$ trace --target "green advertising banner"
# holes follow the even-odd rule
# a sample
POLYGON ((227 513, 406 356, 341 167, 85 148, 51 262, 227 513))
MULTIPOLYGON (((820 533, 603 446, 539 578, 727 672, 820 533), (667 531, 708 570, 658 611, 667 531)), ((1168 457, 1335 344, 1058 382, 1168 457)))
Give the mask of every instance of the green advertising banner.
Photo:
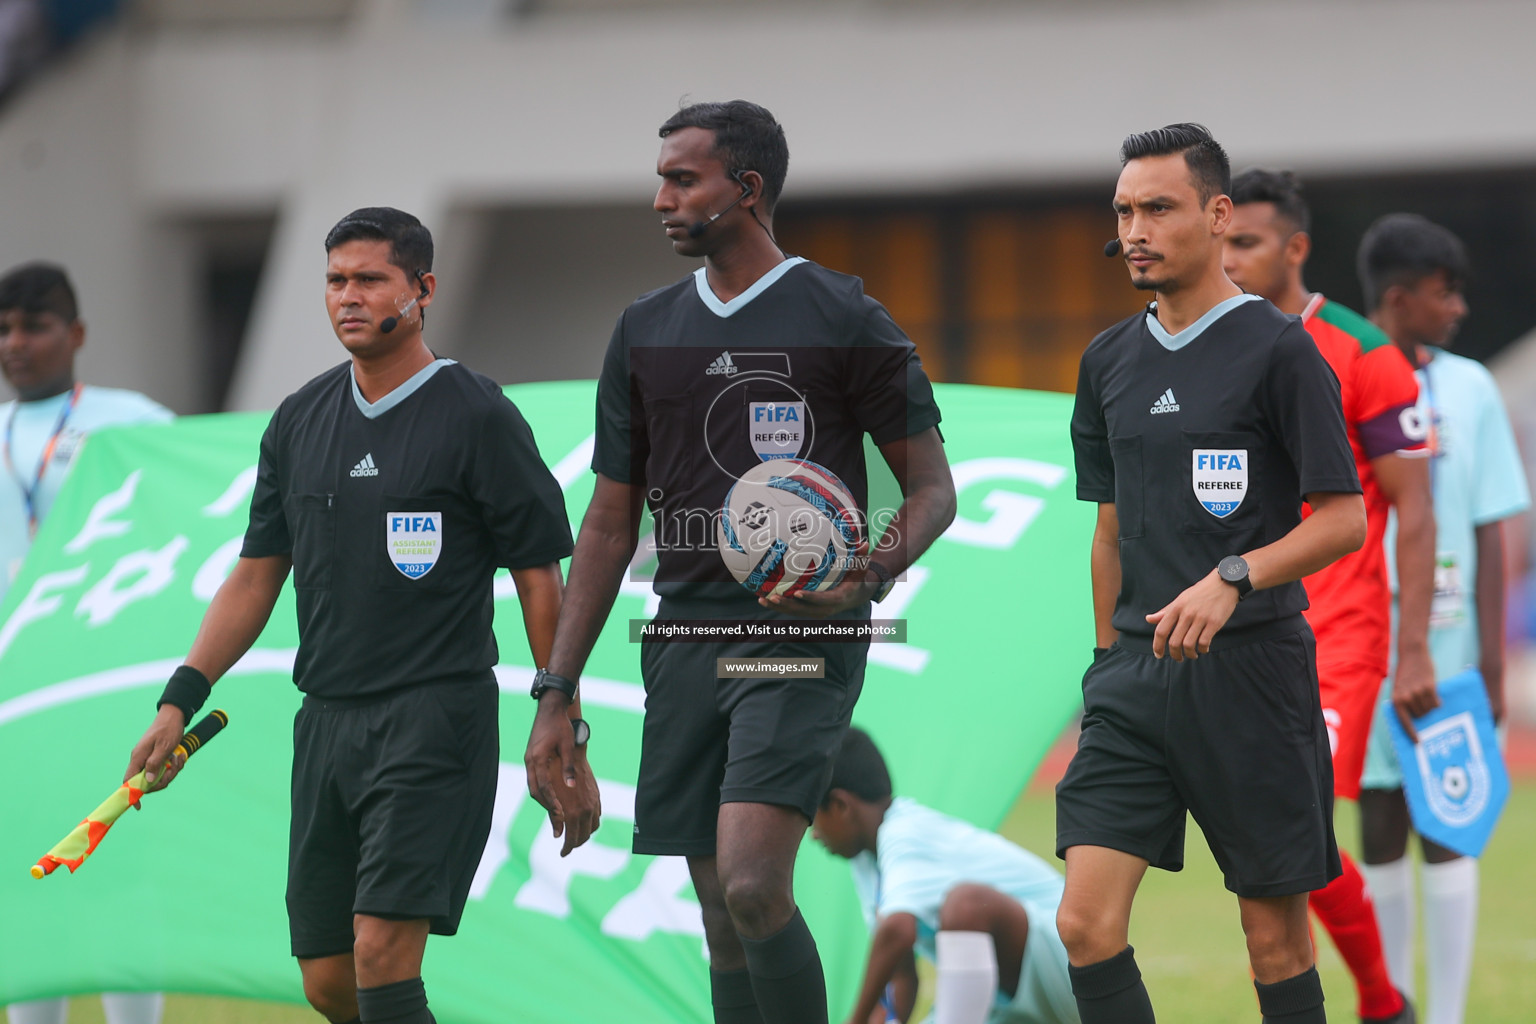
MULTIPOLYGON (((288 955, 284 894, 292 717, 302 698, 290 680, 297 639, 291 587, 256 646, 217 687, 209 706, 227 709, 231 724, 168 790, 126 814, 80 871, 33 880, 27 869, 116 787, 164 680, 185 654, 206 606, 238 555, 266 414, 228 414, 103 432, 90 438, 0 613, 0 775, 6 782, 0 825, 0 1003, 101 990, 161 990, 302 1003, 299 974, 288 955)), ((857 719, 888 754, 898 793, 994 828, 1079 703, 1079 680, 1093 644, 1087 566, 1092 509, 1073 500, 1067 395, 950 385, 936 388, 959 499, 959 517, 879 609, 880 617, 908 620, 907 643, 873 645, 857 719)), ((424 971, 434 1010, 443 1024, 581 1024, 622 1018, 632 1024, 706 1022, 711 1018, 701 920, 682 859, 634 856, 629 848, 644 696, 627 622, 654 614, 655 599, 643 579, 627 580, 583 679, 584 706, 595 735, 589 756, 603 788, 604 825, 590 843, 563 860, 542 811, 527 795, 521 756, 534 705, 526 696, 533 669, 509 577, 497 579, 502 764, 495 819, 459 936, 430 942, 424 971)), ((807 838, 797 870, 797 895, 821 946, 836 1020, 851 1005, 867 938, 847 868, 807 838)), ((590 498, 592 381, 509 387, 562 486, 574 530, 590 498)), ((896 498, 890 478, 871 488, 875 503, 896 498)))

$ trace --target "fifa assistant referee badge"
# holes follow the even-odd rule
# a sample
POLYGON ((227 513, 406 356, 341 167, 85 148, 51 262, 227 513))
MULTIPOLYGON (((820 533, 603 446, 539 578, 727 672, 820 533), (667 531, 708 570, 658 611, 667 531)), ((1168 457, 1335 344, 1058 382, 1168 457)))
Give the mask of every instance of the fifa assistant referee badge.
POLYGON ((577 691, 577 683, 565 677, 550 672, 544 668, 539 668, 536 673, 530 692, 531 697, 537 702, 547 690, 556 690, 564 694, 569 701, 574 701, 577 691))
POLYGON ((1226 582, 1237 588, 1239 601, 1245 599, 1254 589, 1249 578, 1249 566, 1241 556, 1231 555, 1222 559, 1217 568, 1219 576, 1226 582))

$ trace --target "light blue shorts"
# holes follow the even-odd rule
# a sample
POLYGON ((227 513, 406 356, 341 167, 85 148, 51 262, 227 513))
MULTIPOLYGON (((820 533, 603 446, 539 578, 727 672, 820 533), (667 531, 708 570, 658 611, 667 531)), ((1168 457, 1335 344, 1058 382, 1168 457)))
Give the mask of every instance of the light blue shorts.
POLYGON ((1020 972, 1020 980, 1014 996, 1010 1001, 1000 991, 989 1024, 1079 1024, 1079 1014, 1069 979, 1067 954, 1057 932, 1055 907, 1027 902, 1022 903, 1029 918, 1030 928, 1020 972))

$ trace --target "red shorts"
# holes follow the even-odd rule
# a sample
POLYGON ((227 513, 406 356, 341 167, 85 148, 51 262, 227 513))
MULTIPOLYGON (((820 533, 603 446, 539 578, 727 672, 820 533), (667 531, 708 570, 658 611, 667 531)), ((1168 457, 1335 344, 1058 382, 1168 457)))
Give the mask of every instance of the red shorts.
POLYGON ((1326 663, 1319 658, 1318 668, 1321 702, 1332 754, 1335 796, 1357 800, 1376 701, 1380 693, 1383 677, 1377 665, 1362 665, 1357 662, 1326 663))

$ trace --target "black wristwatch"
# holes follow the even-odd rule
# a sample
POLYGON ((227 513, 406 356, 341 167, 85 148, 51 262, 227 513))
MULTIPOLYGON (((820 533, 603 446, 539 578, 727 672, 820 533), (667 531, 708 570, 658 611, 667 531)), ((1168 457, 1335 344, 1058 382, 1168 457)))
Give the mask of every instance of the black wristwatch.
POLYGON ((570 719, 574 733, 574 744, 579 747, 586 745, 590 738, 590 726, 586 721, 580 718, 570 719))
POLYGON ((1231 555, 1222 559, 1217 568, 1220 578, 1237 589, 1240 601, 1246 598, 1254 589, 1249 578, 1249 568, 1247 562, 1241 556, 1231 555))
POLYGON ((530 693, 532 698, 537 702, 547 690, 556 690, 564 694, 569 701, 574 701, 577 691, 577 683, 565 677, 550 672, 544 668, 539 668, 536 673, 530 693))

